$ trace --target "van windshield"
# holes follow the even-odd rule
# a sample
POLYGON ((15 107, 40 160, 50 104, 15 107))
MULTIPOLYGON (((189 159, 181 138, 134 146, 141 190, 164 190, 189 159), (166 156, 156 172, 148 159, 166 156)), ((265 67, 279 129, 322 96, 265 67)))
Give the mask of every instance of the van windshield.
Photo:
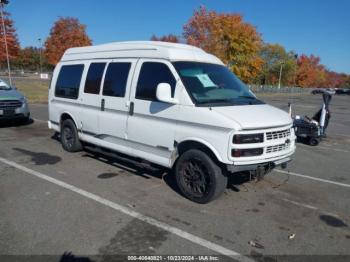
POLYGON ((221 106, 242 105, 263 104, 263 102, 257 99, 241 81, 228 69, 225 66, 221 65, 206 63, 178 61, 180 62, 172 62, 187 90, 197 106, 221 106))

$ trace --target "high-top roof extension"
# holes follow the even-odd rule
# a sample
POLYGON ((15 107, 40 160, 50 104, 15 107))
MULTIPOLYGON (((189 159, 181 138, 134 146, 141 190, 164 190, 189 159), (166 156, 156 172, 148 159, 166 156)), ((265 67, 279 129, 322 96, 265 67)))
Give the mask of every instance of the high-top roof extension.
POLYGON ((67 50, 62 57, 61 61, 84 60, 88 59, 121 58, 145 58, 166 59, 172 61, 194 61, 221 64, 223 63, 216 57, 207 53, 201 49, 190 45, 183 44, 152 41, 132 41, 128 42, 117 42, 91 46, 71 48, 67 50))

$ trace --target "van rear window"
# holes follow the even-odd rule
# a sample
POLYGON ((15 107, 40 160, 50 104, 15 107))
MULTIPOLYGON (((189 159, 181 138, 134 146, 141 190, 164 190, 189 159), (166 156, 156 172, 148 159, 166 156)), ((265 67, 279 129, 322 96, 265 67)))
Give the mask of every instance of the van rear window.
POLYGON ((65 65, 61 67, 56 84, 55 91, 55 95, 56 97, 60 97, 72 99, 77 99, 79 94, 79 88, 83 71, 84 69, 84 65, 82 64, 79 64, 75 65, 65 65))
POLYGON ((103 74, 106 63, 91 63, 91 64, 88 71, 85 83, 84 92, 85 93, 95 94, 99 94, 100 90, 100 87, 103 74))

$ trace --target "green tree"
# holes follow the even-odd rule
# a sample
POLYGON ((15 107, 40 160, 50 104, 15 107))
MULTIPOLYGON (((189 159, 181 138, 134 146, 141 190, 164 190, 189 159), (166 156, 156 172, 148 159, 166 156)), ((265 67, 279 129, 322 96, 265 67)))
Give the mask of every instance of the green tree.
POLYGON ((296 54, 293 52, 287 52, 284 47, 278 44, 264 44, 260 51, 260 55, 264 61, 262 73, 259 76, 259 83, 267 85, 277 85, 279 80, 280 72, 282 66, 281 82, 281 86, 290 86, 294 85, 296 75, 297 65, 296 54))
MULTIPOLYGON (((40 49, 36 47, 31 46, 21 49, 20 50, 18 56, 13 62, 14 67, 18 69, 30 70, 35 71, 39 71, 40 67, 40 49)), ((41 61, 43 70, 44 69, 48 69, 48 65, 44 56, 42 54, 42 61, 41 61)))

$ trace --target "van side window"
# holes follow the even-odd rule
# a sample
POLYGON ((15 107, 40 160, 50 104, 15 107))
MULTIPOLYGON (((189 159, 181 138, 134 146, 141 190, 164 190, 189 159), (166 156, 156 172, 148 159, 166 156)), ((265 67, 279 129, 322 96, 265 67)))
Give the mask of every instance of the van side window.
POLYGON ((120 97, 124 97, 126 88, 127 81, 131 64, 132 63, 122 62, 118 62, 116 63, 110 63, 108 66, 107 71, 105 77, 103 89, 103 95, 108 96, 120 97))
POLYGON ((84 90, 84 93, 97 94, 99 94, 100 90, 100 87, 103 74, 106 63, 91 63, 87 74, 84 90))
POLYGON ((162 63, 154 62, 144 62, 141 68, 137 85, 136 94, 136 98, 139 99, 146 100, 157 101, 156 94, 156 88, 159 83, 166 83, 170 84, 173 98, 174 94, 176 81, 172 73, 166 64, 162 63))
POLYGON ((83 64, 78 64, 74 65, 65 65, 61 67, 57 80, 55 90, 55 95, 56 97, 60 97, 72 99, 77 99, 79 94, 79 89, 84 66, 83 64))

